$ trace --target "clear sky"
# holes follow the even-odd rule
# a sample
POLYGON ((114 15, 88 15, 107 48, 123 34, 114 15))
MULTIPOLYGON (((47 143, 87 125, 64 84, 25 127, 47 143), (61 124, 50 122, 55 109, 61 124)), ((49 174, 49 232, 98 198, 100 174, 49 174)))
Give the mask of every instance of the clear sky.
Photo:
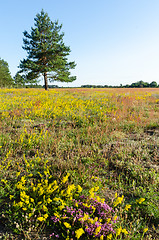
POLYGON ((72 71, 72 75, 77 75, 77 80, 72 83, 67 84, 55 82, 51 84, 56 84, 60 86, 80 86, 84 84, 112 85, 129 84, 142 80, 149 83, 155 80, 159 85, 159 0, 29 0, 25 1, 19 0, 0 0, 0 57, 8 62, 11 73, 13 77, 18 70, 17 67, 22 59, 26 57, 26 52, 22 49, 23 41, 23 34, 24 30, 30 31, 34 24, 34 18, 43 8, 48 14, 52 21, 59 20, 63 25, 62 29, 65 34, 64 40, 65 44, 71 48, 71 53, 68 59, 77 63, 76 69, 72 71))

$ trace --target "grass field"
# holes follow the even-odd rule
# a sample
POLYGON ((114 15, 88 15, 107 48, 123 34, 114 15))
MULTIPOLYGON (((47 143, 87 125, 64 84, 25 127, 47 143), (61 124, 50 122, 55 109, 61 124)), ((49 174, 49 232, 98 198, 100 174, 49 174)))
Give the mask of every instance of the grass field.
POLYGON ((46 91, 42 89, 0 89, 0 96, 0 221, 0 239, 98 239, 102 240, 115 239, 159 239, 158 225, 159 221, 159 157, 159 89, 80 89, 58 89, 46 91))

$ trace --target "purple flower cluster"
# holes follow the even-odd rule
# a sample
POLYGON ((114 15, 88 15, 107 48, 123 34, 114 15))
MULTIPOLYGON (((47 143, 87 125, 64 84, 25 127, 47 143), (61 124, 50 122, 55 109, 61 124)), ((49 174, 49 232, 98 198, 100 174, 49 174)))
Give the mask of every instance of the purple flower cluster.
MULTIPOLYGON (((78 200, 78 204, 84 219, 84 213, 89 216, 87 220, 83 221, 81 215, 78 217, 77 218, 77 219, 81 219, 80 221, 85 227, 85 232, 86 232, 91 236, 100 237, 101 235, 105 236, 110 233, 115 233, 114 229, 113 228, 113 223, 116 223, 112 214, 114 214, 114 211, 108 204, 100 202, 95 199, 89 199, 89 202, 85 196, 81 196, 82 201, 78 200), (97 228, 100 228, 100 231, 96 234, 95 235, 97 228), (93 219, 94 219, 97 218, 97 219, 94 223, 93 219), (84 204, 87 203, 88 205, 84 204), (108 220, 109 218, 109 222, 108 220)), ((76 202, 77 203, 77 200, 73 200, 76 202)))
POLYGON ((55 216, 52 216, 51 219, 54 223, 58 222, 60 219, 55 216))
POLYGON ((95 237, 106 236, 110 233, 115 233, 114 229, 117 218, 114 218, 114 211, 109 205, 104 202, 97 201, 96 199, 91 198, 87 198, 83 195, 81 196, 80 196, 78 200, 74 199, 72 201, 72 206, 66 206, 62 211, 62 213, 60 219, 55 216, 54 215, 51 219, 54 223, 55 224, 59 224, 59 221, 67 221, 72 227, 72 231, 70 231, 71 236, 69 237, 74 237, 74 233, 76 229, 82 227, 85 232, 85 237, 90 236, 95 237))
POLYGON ((52 233, 51 235, 50 233, 50 238, 54 237, 54 239, 57 238, 59 238, 59 235, 54 233, 52 233))

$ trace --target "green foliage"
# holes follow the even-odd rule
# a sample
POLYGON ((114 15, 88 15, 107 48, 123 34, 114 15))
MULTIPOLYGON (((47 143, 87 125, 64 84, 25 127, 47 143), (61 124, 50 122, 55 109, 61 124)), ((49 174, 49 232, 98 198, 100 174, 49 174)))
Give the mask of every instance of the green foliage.
POLYGON ((0 59, 0 87, 8 87, 13 85, 13 80, 10 74, 9 69, 8 63, 4 60, 2 59, 0 59))
POLYGON ((15 77, 14 75, 14 83, 16 87, 19 87, 24 86, 25 82, 25 77, 19 74, 19 73, 16 73, 15 77))
POLYGON ((154 88, 158 87, 157 83, 154 81, 150 83, 150 87, 154 88))
POLYGON ((23 49, 26 50, 28 55, 27 58, 22 60, 20 64, 21 72, 25 72, 27 77, 28 81, 32 82, 37 80, 41 74, 44 76, 45 89, 47 90, 48 86, 48 79, 51 81, 70 82, 74 81, 77 77, 70 76, 69 70, 75 68, 76 65, 75 62, 69 62, 67 57, 70 53, 70 47, 65 46, 63 41, 64 33, 60 33, 63 25, 59 25, 58 21, 52 22, 46 13, 42 9, 41 13, 36 15, 35 22, 35 28, 31 27, 31 31, 30 35, 27 31, 24 31, 24 37, 23 42, 24 44, 23 49))

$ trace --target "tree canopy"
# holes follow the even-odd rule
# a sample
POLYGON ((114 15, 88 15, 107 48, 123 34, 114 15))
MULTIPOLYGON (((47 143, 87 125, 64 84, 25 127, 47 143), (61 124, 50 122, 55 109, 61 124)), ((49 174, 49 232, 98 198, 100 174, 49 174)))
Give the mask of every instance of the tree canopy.
POLYGON ((1 59, 0 60, 0 87, 7 87, 12 85, 13 84, 13 80, 10 73, 8 64, 5 60, 1 59))
POLYGON ((19 74, 19 73, 16 73, 15 77, 14 75, 14 84, 19 87, 20 86, 24 86, 25 82, 25 77, 19 74))
POLYGON ((27 51, 27 58, 22 60, 20 64, 21 72, 25 72, 27 79, 31 82, 37 80, 42 74, 44 78, 45 89, 48 90, 48 81, 73 82, 76 78, 75 76, 71 76, 69 69, 74 69, 76 65, 75 62, 69 62, 67 57, 70 53, 70 47, 65 46, 63 41, 64 33, 61 33, 62 24, 59 25, 58 21, 52 22, 49 17, 47 13, 46 14, 43 9, 34 19, 35 23, 34 24, 35 26, 31 28, 31 34, 24 30, 23 49, 27 51))

